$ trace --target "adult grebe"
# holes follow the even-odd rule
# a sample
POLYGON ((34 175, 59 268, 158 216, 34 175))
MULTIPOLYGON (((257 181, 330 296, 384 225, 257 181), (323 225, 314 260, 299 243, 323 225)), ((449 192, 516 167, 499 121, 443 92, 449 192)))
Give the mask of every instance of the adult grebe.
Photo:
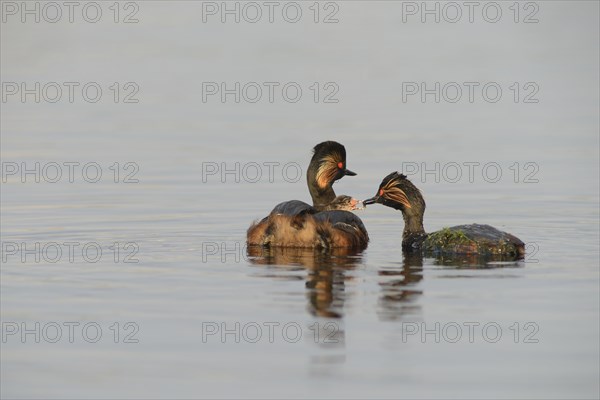
POLYGON ((492 255, 504 256, 514 258, 523 258, 525 251, 523 242, 514 236, 490 226, 477 224, 455 226, 427 234, 423 226, 423 219, 425 208, 425 202, 420 190, 409 181, 405 175, 394 172, 384 178, 375 197, 363 201, 364 205, 379 203, 401 211, 404 219, 405 224, 402 239, 402 249, 409 251, 423 251, 438 254, 478 254, 483 256, 492 255))
POLYGON ((356 174, 346 168, 346 151, 344 146, 337 142, 333 141, 328 141, 317 144, 314 148, 312 157, 307 172, 307 183, 314 207, 320 210, 333 202, 336 196, 332 186, 336 180, 338 180, 345 176, 355 176, 356 174))
POLYGON ((365 248, 368 242, 368 234, 361 220, 349 210, 361 209, 361 203, 349 196, 336 196, 332 186, 334 182, 346 175, 352 176, 357 175, 346 168, 346 152, 344 146, 334 141, 326 141, 315 146, 313 155, 307 171, 307 182, 314 206, 298 200, 287 201, 276 205, 268 216, 250 226, 247 232, 247 245, 254 245, 280 247, 337 248, 365 248))

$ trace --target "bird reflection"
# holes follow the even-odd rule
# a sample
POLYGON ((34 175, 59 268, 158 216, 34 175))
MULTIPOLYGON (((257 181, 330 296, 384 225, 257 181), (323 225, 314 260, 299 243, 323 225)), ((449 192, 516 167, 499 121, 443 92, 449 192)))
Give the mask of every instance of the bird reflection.
POLYGON ((309 312, 315 316, 329 318, 341 318, 347 296, 345 288, 347 282, 354 278, 346 273, 352 270, 363 261, 360 251, 345 249, 331 249, 327 251, 320 251, 311 249, 293 248, 274 248, 248 247, 249 261, 255 264, 272 265, 300 265, 308 271, 306 284, 309 312))
POLYGON ((519 268, 524 266, 523 260, 500 254, 489 255, 469 254, 462 254, 458 255, 448 254, 444 254, 426 253, 425 256, 433 258, 433 265, 437 266, 446 267, 457 269, 484 269, 507 268, 519 268))
POLYGON ((423 278, 423 256, 419 254, 403 252, 403 257, 402 268, 395 269, 385 268, 378 271, 379 276, 389 278, 379 283, 381 290, 378 313, 380 320, 391 321, 396 321, 401 319, 406 316, 413 318, 421 314, 421 307, 416 301, 424 292, 415 288, 423 278))

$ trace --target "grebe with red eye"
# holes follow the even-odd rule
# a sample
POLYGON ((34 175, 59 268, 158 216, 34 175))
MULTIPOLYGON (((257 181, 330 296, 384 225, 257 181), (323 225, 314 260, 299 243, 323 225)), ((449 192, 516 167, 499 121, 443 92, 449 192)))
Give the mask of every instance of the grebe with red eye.
POLYGON ((407 251, 426 251, 437 255, 466 254, 475 254, 485 256, 499 256, 517 259, 521 258, 525 255, 524 243, 516 237, 488 225, 475 224, 455 226, 431 233, 426 233, 423 226, 423 219, 425 208, 425 202, 420 190, 409 181, 405 175, 394 172, 384 178, 375 196, 362 202, 366 205, 378 203, 401 211, 405 222, 402 240, 402 248, 407 251))
POLYGON ((336 196, 332 184, 346 175, 351 176, 357 175, 346 168, 346 152, 344 146, 334 141, 327 141, 316 145, 307 172, 307 183, 313 202, 313 206, 298 200, 287 201, 276 205, 268 216, 250 226, 247 232, 247 244, 251 246, 288 247, 331 248, 365 248, 368 243, 368 234, 360 218, 349 211, 363 208, 362 204, 349 196, 336 196))

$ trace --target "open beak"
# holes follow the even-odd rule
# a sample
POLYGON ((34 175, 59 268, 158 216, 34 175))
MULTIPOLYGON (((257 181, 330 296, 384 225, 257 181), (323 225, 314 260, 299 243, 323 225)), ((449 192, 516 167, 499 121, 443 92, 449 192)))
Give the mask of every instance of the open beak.
POLYGON ((352 211, 353 210, 361 210, 365 208, 362 201, 352 198, 350 203, 352 211))
POLYGON ((351 176, 355 176, 358 175, 354 172, 347 169, 344 170, 344 175, 351 176))
POLYGON ((370 204, 375 204, 379 198, 379 196, 374 196, 374 197, 367 199, 362 202, 364 206, 366 206, 370 204))

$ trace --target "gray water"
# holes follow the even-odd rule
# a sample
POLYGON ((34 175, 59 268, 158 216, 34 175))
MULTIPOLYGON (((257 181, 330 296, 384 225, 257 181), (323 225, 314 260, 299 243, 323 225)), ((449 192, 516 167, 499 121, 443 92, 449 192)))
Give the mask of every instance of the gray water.
MULTIPOLYGON (((541 1, 519 5, 518 23, 511 2, 498 2, 502 15, 494 20, 494 8, 479 2, 471 24, 466 7, 457 23, 448 22, 456 16, 446 3, 437 3, 441 14, 439 24, 431 16, 421 23, 420 2, 332 2, 319 4, 318 24, 312 2, 297 2, 303 12, 299 22, 287 22, 280 12, 287 3, 277 3, 271 24, 266 6, 256 24, 249 22, 256 12, 240 2, 240 23, 208 13, 223 3, 147 1, 120 4, 117 24, 112 2, 99 2, 103 17, 95 23, 86 22, 80 2, 71 24, 64 6, 61 19, 41 2, 39 24, 30 15, 21 23, 19 3, 2 2, 1 79, 4 87, 1 107, 2 200, 1 314, 2 314, 1 394, 3 398, 599 398, 599 149, 598 148, 598 2, 541 1), (338 194, 372 197, 381 179, 395 169, 413 173, 409 177, 423 192, 427 202, 425 226, 428 231, 465 223, 487 223, 518 236, 528 245, 524 261, 488 263, 473 259, 406 258, 400 248, 402 220, 398 211, 375 204, 359 213, 372 239, 365 252, 326 254, 295 250, 249 255, 244 247, 247 226, 267 214, 278 201, 309 198, 304 174, 313 146, 323 140, 339 140, 347 149, 347 165, 357 176, 344 178, 333 186, 338 194), (263 97, 253 104, 255 84, 235 102, 234 95, 208 95, 202 82, 225 82, 230 90, 240 81, 240 91, 250 81, 263 88, 263 97), (430 93, 423 103, 419 95, 406 95, 412 81, 431 89, 440 81, 440 103, 430 93), (98 102, 87 101, 79 89, 95 81, 103 90, 98 102), (40 81, 39 103, 33 94, 12 93, 23 81, 33 91, 40 81), (293 103, 293 88, 283 97, 281 87, 293 81, 303 94, 293 103), (273 103, 263 82, 276 82, 273 103), (464 82, 477 82, 472 103, 464 82), (96 184, 94 168, 81 172, 89 162, 103 172, 96 184), (69 183, 67 162, 79 162, 69 183), (76 82, 73 101, 64 82, 76 82), (493 88, 501 87, 502 97, 492 103, 493 88), (441 170, 422 176, 414 167, 441 170), (77 242, 71 260, 65 243, 77 242), (462 98, 453 102, 457 84, 462 88, 462 98), (22 167, 41 170, 21 177, 22 167), (468 178, 468 163, 475 163, 473 179, 468 178), (485 99, 480 88, 494 82, 485 99), (57 163, 63 176, 54 184, 57 163), (124 16, 139 20, 123 24, 124 16), (49 82, 62 86, 62 95, 49 82)), ((296 18, 288 5, 286 19, 296 18)))

